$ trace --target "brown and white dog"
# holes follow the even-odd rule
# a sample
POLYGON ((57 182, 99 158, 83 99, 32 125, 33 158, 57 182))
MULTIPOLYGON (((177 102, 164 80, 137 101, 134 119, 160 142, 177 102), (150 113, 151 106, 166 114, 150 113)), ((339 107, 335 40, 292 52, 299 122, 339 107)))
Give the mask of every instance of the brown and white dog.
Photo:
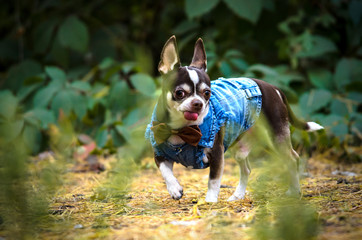
MULTIPOLYGON (((224 167, 225 135, 225 126, 221 127, 215 135, 212 147, 202 147, 198 146, 199 141, 189 140, 190 135, 203 135, 199 128, 210 111, 210 99, 213 94, 213 88, 209 77, 206 71, 207 62, 206 55, 202 39, 198 39, 195 45, 193 58, 190 66, 181 66, 178 53, 175 36, 172 36, 166 43, 163 48, 158 69, 163 78, 162 87, 162 93, 155 108, 154 113, 157 118, 157 123, 153 120, 149 126, 149 137, 157 134, 158 142, 153 144, 154 148, 162 139, 170 146, 191 146, 195 149, 203 151, 202 163, 210 169, 206 202, 217 202, 224 167), (184 133, 182 137, 180 132, 184 133)), ((292 148, 290 136, 289 122, 296 127, 308 131, 316 131, 324 128, 315 122, 303 122, 296 118, 291 109, 284 94, 276 87, 260 80, 252 79, 260 90, 261 94, 261 113, 267 121, 273 134, 274 141, 279 145, 286 147, 289 151, 284 151, 290 161, 288 165, 290 173, 290 186, 288 192, 292 194, 300 194, 299 178, 297 168, 298 155, 292 148)), ((234 193, 228 200, 232 201, 244 198, 250 169, 248 159, 251 146, 242 141, 244 134, 242 133, 235 140, 233 144, 240 147, 235 157, 240 167, 240 181, 234 193)), ((166 183, 168 191, 173 199, 180 199, 183 195, 183 189, 173 174, 173 165, 175 161, 170 159, 166 155, 155 150, 155 161, 166 183)), ((189 148, 178 148, 183 151, 189 148)), ((184 159, 188 161, 193 159, 184 159)))

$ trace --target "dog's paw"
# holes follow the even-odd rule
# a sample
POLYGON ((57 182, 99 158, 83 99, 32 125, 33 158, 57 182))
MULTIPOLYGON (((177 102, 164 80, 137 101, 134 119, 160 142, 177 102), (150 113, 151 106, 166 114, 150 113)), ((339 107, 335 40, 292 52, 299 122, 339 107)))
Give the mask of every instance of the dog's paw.
POLYGON ((171 184, 167 186, 167 189, 170 195, 173 199, 178 200, 182 198, 183 194, 183 188, 177 183, 173 183, 175 184, 171 184))
POLYGON ((296 189, 290 188, 285 192, 287 193, 285 193, 287 197, 298 198, 302 197, 301 196, 301 191, 296 189))
POLYGON ((245 198, 245 195, 241 196, 237 196, 233 194, 233 195, 229 197, 227 201, 229 202, 234 201, 240 200, 245 198))
POLYGON ((212 203, 216 203, 218 200, 218 195, 212 192, 208 191, 205 199, 205 202, 212 203))

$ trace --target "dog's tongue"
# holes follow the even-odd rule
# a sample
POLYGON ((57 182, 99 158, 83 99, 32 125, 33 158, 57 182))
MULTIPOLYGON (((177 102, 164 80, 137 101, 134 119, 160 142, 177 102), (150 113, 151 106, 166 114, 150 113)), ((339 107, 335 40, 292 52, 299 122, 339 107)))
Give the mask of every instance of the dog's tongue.
POLYGON ((186 120, 193 121, 197 120, 198 116, 198 113, 190 112, 184 112, 184 117, 186 120))

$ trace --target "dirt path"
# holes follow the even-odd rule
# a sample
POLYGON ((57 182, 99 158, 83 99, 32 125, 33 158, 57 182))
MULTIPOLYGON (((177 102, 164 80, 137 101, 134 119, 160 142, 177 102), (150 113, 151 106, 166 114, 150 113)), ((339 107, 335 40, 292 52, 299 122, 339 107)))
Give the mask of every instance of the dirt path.
MULTIPOLYGON (((101 186, 108 172, 98 174, 90 172, 82 173, 67 173, 66 178, 66 186, 57 193, 57 197, 52 207, 54 222, 52 228, 48 227, 40 234, 40 238, 51 239, 175 239, 254 239, 251 234, 253 226, 255 212, 258 206, 253 201, 252 195, 248 193, 246 199, 230 203, 226 201, 233 191, 238 181, 238 171, 233 161, 228 160, 222 182, 222 187, 218 204, 208 204, 203 201, 207 190, 208 170, 189 170, 179 165, 175 166, 175 174, 184 188, 184 196, 180 201, 171 200, 164 184, 160 174, 154 165, 152 159, 144 159, 142 168, 134 177, 131 189, 123 203, 115 203, 106 199, 102 201, 94 201, 94 189, 101 186)), ((325 161, 321 158, 309 159, 309 170, 310 176, 302 180, 303 198, 315 205, 319 215, 319 220, 322 227, 317 239, 361 239, 362 235, 361 186, 362 180, 361 173, 361 165, 338 165, 325 161), (335 169, 357 173, 357 176, 349 177, 331 174, 335 169)))

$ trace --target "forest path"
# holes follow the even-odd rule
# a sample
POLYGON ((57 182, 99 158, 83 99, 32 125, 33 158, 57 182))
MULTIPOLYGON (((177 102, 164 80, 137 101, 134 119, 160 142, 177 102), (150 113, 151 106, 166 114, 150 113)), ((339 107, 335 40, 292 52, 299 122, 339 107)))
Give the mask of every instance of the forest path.
MULTIPOLYGON (((64 239, 188 239, 252 239, 253 226, 257 204, 253 200, 252 194, 248 192, 244 200, 232 202, 226 201, 233 192, 238 182, 238 169, 232 159, 227 159, 218 203, 210 204, 204 202, 205 195, 207 190, 208 170, 189 170, 180 165, 175 165, 174 172, 184 189, 184 197, 177 201, 170 198, 161 175, 151 159, 143 159, 141 170, 136 172, 124 203, 115 203, 111 201, 94 201, 95 189, 100 187, 107 175, 107 170, 99 174, 93 172, 77 173, 71 172, 67 173, 64 187, 58 191, 56 199, 52 207, 55 219, 64 220, 65 224, 55 225, 40 235, 41 238, 64 239)), ((301 181, 303 193, 303 198, 317 210, 321 226, 318 239, 361 239, 362 233, 362 193, 361 189, 362 177, 361 164, 346 165, 333 163, 320 156, 308 161, 308 168, 309 176, 301 181), (330 172, 337 170, 355 172, 357 176, 334 175, 330 172)))

